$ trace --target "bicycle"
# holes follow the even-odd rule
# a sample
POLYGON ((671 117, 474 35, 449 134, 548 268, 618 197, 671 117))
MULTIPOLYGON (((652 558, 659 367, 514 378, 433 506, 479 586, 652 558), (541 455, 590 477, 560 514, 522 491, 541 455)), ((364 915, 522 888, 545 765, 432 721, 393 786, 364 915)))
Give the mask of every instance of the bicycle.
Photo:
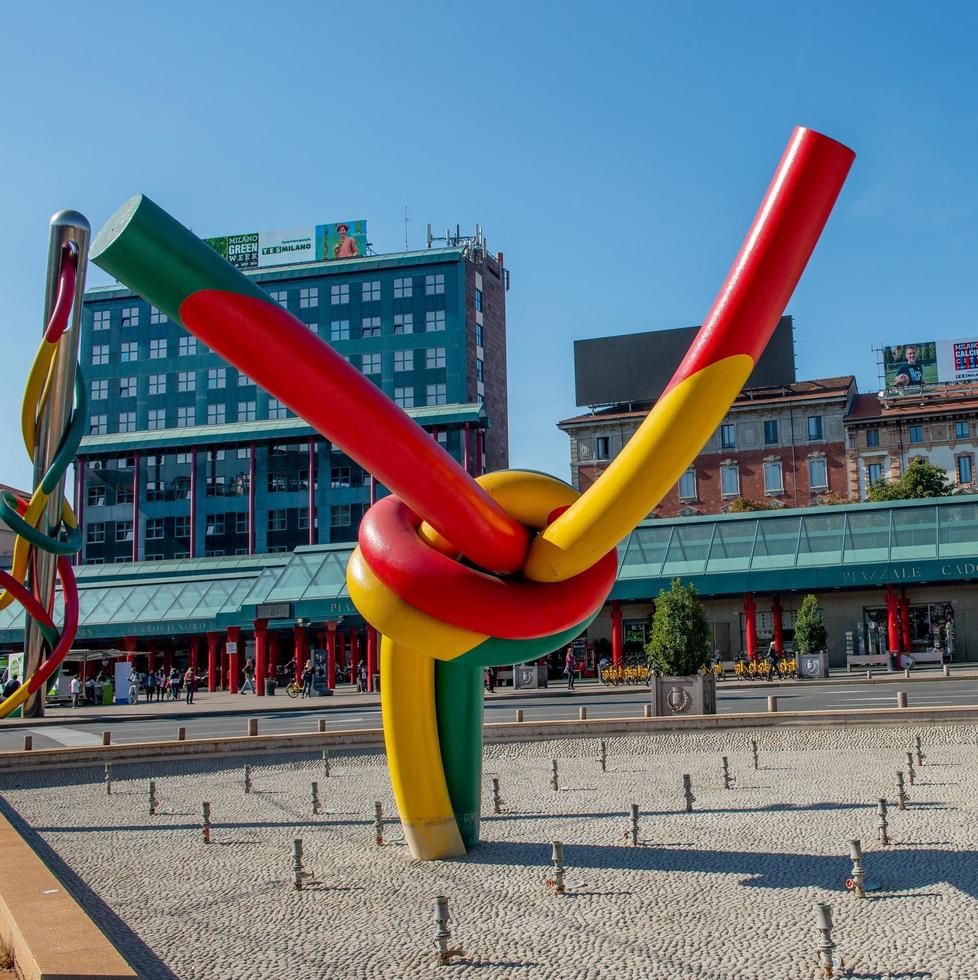
POLYGON ((294 699, 300 696, 303 690, 303 685, 294 679, 286 686, 285 690, 288 696, 294 699))

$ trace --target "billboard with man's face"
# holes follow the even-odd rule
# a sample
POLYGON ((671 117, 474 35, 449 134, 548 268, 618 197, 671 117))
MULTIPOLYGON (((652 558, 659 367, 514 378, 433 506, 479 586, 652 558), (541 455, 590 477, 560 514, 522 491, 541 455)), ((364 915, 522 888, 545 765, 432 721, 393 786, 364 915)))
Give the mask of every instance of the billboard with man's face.
POLYGON ((925 341, 884 347, 884 375, 886 388, 898 388, 940 383, 949 383, 978 380, 978 338, 965 338, 953 340, 925 341))

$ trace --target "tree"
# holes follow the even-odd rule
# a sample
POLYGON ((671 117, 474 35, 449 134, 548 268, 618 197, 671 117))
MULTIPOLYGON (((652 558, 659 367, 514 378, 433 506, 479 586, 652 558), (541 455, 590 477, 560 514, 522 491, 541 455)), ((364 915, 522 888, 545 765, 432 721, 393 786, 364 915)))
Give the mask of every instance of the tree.
POLYGON ((645 648, 653 667, 666 675, 675 676, 695 675, 708 662, 712 647, 712 631, 694 585, 683 586, 678 578, 672 580, 671 589, 661 591, 656 601, 656 613, 653 621, 651 637, 645 648))
POLYGON ((921 460, 913 460, 899 480, 891 483, 884 478, 872 483, 868 493, 868 501, 873 502, 950 496, 952 486, 946 472, 943 468, 921 460))
POLYGON ((826 493, 816 498, 814 502, 817 506, 824 506, 845 505, 859 503, 858 499, 850 497, 834 490, 826 493))
POLYGON ((812 594, 807 594, 804 599, 794 626, 794 641, 797 651, 803 655, 817 653, 825 648, 827 636, 816 596, 812 594))
POLYGON ((774 505, 765 501, 753 500, 749 498, 741 497, 737 497, 731 503, 729 509, 729 513, 738 513, 762 511, 767 511, 776 509, 774 505))

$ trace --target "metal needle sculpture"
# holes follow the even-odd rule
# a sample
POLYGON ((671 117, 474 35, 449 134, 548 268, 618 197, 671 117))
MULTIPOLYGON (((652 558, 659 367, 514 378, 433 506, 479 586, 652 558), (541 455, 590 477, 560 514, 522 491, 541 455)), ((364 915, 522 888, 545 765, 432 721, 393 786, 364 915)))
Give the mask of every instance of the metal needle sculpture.
POLYGON ((363 617, 381 632, 382 709, 389 767, 407 843, 416 859, 437 859, 461 855, 478 841, 482 750, 482 669, 527 661, 546 655, 580 633, 600 610, 616 578, 616 546, 677 481, 725 415, 756 364, 803 271, 854 159, 852 150, 809 129, 794 132, 742 248, 698 336, 654 409, 618 457, 583 496, 558 479, 532 472, 504 471, 472 479, 436 441, 314 333, 150 200, 136 195, 112 217, 93 244, 93 261, 185 327, 347 453, 392 492, 365 514, 347 572, 350 595, 363 617))

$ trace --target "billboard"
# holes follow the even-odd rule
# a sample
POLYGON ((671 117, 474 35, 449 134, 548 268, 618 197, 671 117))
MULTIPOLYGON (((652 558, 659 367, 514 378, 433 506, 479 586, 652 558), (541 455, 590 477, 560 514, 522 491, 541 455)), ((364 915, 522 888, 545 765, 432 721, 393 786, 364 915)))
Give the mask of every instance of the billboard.
POLYGON ((978 379, 978 337, 946 340, 927 340, 883 347, 884 380, 886 388, 897 388, 942 383, 964 382, 978 379))
POLYGON ((254 269, 308 262, 354 258, 366 255, 366 220, 350 220, 293 229, 249 233, 203 239, 205 243, 238 269, 254 269))

